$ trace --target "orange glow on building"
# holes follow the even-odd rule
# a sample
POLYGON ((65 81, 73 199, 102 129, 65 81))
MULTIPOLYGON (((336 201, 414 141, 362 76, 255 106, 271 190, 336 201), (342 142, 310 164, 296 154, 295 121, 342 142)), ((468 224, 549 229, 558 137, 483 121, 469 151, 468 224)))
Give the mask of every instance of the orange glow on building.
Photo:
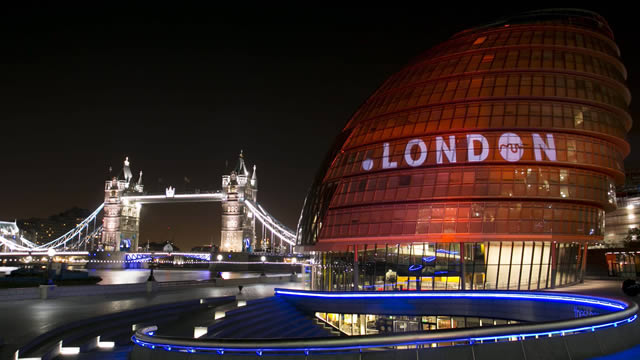
POLYGON ((588 243, 603 240, 605 211, 615 209, 615 184, 624 180, 623 160, 630 148, 624 137, 632 124, 628 109, 630 94, 624 83, 627 74, 607 21, 595 13, 578 10, 541 10, 520 15, 461 32, 417 57, 387 80, 353 115, 335 142, 305 203, 298 230, 298 246, 319 253, 313 283, 315 288, 331 290, 356 288, 381 290, 398 285, 397 279, 406 278, 404 289, 539 289, 582 281, 588 243), (441 284, 435 278, 458 278, 441 284))

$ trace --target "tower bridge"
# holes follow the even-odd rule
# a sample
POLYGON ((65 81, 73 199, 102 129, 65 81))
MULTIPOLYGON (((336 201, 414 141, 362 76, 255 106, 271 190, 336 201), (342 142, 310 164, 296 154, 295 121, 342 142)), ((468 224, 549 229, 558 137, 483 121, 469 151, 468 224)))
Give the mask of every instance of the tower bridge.
POLYGON ((250 172, 247 168, 242 150, 239 157, 237 166, 228 174, 222 175, 221 190, 190 193, 176 193, 175 187, 167 187, 164 194, 145 194, 141 170, 137 179, 133 180, 133 175, 128 157, 124 161, 122 172, 123 178, 114 177, 105 181, 104 200, 90 215, 74 228, 58 238, 44 244, 36 244, 21 236, 14 226, 7 225, 0 228, 0 247, 6 252, 46 253, 50 248, 59 251, 81 251, 94 250, 139 252, 140 209, 147 204, 197 202, 220 202, 222 207, 222 219, 220 252, 252 252, 280 248, 293 252, 296 234, 267 212, 257 201, 258 184, 256 166, 250 172), (260 239, 255 225, 261 225, 260 239), (103 214, 101 225, 97 219, 103 214))

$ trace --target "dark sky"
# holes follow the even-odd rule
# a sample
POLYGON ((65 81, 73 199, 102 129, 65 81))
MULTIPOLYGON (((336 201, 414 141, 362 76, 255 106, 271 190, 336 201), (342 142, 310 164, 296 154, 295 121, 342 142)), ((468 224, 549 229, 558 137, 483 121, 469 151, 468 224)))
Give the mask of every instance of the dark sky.
MULTIPOLYGON (((309 9, 264 7, 224 8, 211 1, 208 6, 172 7, 151 2, 133 7, 125 3, 100 6, 90 2, 85 7, 74 5, 42 7, 5 8, 0 11, 0 144, 3 153, 0 174, 0 220, 37 216, 42 218, 74 206, 93 209, 103 201, 103 189, 109 166, 119 170, 125 155, 130 157, 134 174, 143 169, 145 188, 156 193, 170 184, 183 191, 187 176, 190 188, 219 189, 226 162, 233 166, 242 148, 249 164, 258 166, 260 204, 282 221, 294 229, 305 196, 320 163, 331 142, 358 106, 390 75, 413 57, 458 31, 533 7, 508 7, 402 8, 376 7, 309 9)), ((141 240, 159 241, 172 238, 185 248, 219 239, 220 205, 214 204, 151 205, 142 209, 141 240)), ((634 95, 640 86, 640 52, 637 48, 637 17, 622 7, 589 8, 606 17, 612 27, 629 73, 628 85, 634 95)), ((632 154, 627 160, 627 167, 638 167, 640 130, 631 130, 632 154)), ((632 102, 631 113, 635 119, 640 105, 632 102)))

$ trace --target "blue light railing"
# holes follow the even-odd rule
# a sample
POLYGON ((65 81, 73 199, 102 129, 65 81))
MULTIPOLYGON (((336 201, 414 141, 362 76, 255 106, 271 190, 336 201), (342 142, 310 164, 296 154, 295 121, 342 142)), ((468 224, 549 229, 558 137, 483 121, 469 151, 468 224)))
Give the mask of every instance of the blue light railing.
POLYGON ((147 349, 194 353, 253 353, 260 356, 264 353, 321 353, 351 350, 363 351, 375 349, 405 347, 415 348, 428 347, 434 344, 468 344, 507 341, 520 341, 528 339, 572 335, 625 325, 637 319, 638 304, 605 298, 559 293, 501 292, 482 291, 424 292, 355 292, 351 293, 317 292, 276 289, 276 296, 323 299, 333 299, 404 298, 433 300, 462 299, 499 299, 513 301, 540 301, 597 307, 608 312, 603 314, 566 320, 551 321, 539 323, 522 323, 511 325, 476 328, 451 329, 439 331, 344 337, 336 337, 301 339, 201 339, 169 337, 156 335, 156 326, 139 329, 131 339, 135 344, 147 349))

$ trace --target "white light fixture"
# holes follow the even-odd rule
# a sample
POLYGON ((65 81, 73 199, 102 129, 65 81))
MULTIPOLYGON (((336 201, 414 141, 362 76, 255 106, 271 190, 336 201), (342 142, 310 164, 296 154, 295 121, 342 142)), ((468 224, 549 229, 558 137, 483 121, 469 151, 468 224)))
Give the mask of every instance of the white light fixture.
POLYGON ((98 342, 98 347, 102 349, 111 349, 115 347, 115 342, 111 341, 102 341, 98 342))
POLYGON ((199 338, 208 333, 208 328, 206 327, 194 327, 194 338, 199 338))
POLYGON ((80 348, 78 347, 60 347, 60 354, 63 355, 76 355, 80 353, 80 348))
POLYGON ((634 205, 632 204, 628 204, 626 207, 627 210, 631 210, 634 209, 634 205))
POLYGON ((47 251, 48 256, 51 258, 54 256, 55 256, 56 250, 53 248, 49 248, 47 251))
POLYGON ((97 347, 103 349, 111 349, 115 347, 115 342, 113 341, 101 341, 101 337, 99 335, 97 338, 97 347))
POLYGON ((220 261, 223 259, 223 256, 220 254, 218 254, 216 258, 219 262, 220 261))
POLYGON ((265 256, 261 256, 260 260, 263 262, 267 261, 266 260, 266 257, 265 256))

